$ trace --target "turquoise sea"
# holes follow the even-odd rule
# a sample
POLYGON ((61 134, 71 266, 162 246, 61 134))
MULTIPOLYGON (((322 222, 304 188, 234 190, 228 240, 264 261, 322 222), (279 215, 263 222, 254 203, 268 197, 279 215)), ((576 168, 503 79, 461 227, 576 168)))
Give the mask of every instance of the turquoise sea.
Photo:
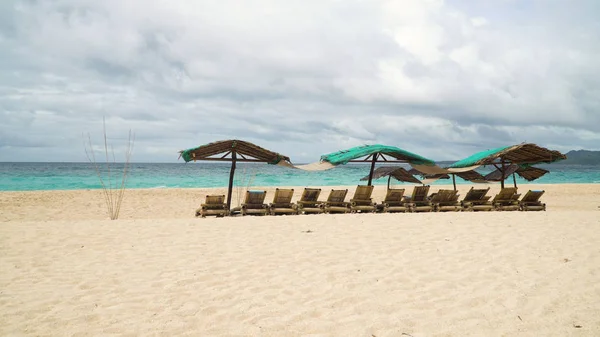
MULTIPOLYGON (((94 167, 89 163, 0 163, 0 190, 5 191, 96 189, 101 187, 94 167)), ((127 188, 187 188, 210 187, 227 187, 230 168, 230 163, 131 163, 127 183, 127 188)), ((368 174, 369 164, 354 164, 342 165, 327 171, 311 172, 264 164, 250 163, 238 163, 235 179, 236 183, 242 186, 320 186, 355 185, 360 183, 360 179, 368 174)), ((562 164, 538 165, 551 171, 533 183, 544 184, 575 183, 600 183, 600 166, 563 165, 562 164)), ((113 182, 121 180, 123 164, 116 164, 112 171, 113 182)), ((377 185, 385 185, 387 181, 386 177, 373 182, 377 185)), ((451 180, 439 180, 433 184, 451 184, 451 180)), ((483 168, 478 171, 484 174, 490 172, 493 168, 483 168)), ((457 184, 472 184, 470 183, 457 177, 457 184)), ((529 183, 517 176, 517 184, 529 183)), ((107 178, 107 170, 103 167, 102 175, 107 178)), ((404 184, 396 181, 394 185, 404 184)), ((512 182, 512 177, 506 181, 512 182)))

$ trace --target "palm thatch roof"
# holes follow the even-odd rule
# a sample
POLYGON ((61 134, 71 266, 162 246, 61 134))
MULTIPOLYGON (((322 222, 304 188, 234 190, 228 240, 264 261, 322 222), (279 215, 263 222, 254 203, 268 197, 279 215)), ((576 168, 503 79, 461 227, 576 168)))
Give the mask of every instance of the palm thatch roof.
POLYGON ((461 168, 475 166, 495 164, 499 164, 504 161, 508 163, 517 164, 551 163, 560 160, 566 159, 566 156, 558 151, 550 150, 531 143, 521 144, 497 148, 485 151, 479 152, 452 164, 448 168, 461 168))
POLYGON ((412 175, 418 175, 425 179, 448 179, 451 177, 446 173, 428 174, 420 171, 415 168, 411 168, 411 169, 407 171, 412 175))
POLYGON ((541 168, 535 167, 527 167, 523 168, 520 168, 517 172, 517 174, 528 181, 532 181, 537 179, 546 174, 550 172, 549 171, 541 168))
POLYGON ((469 181, 476 183, 484 183, 486 182, 484 176, 474 170, 470 170, 472 171, 460 172, 459 172, 455 174, 464 180, 469 181))
POLYGON ((519 166, 515 164, 507 166, 504 169, 504 173, 503 175, 502 171, 497 169, 488 174, 483 178, 488 181, 500 181, 505 179, 514 173, 518 170, 519 166))
POLYGON ((484 177, 485 180, 490 181, 500 181, 511 175, 511 174, 515 173, 527 180, 532 181, 539 178, 550 171, 543 169, 535 167, 514 165, 507 166, 504 171, 504 175, 500 170, 496 170, 490 173, 484 177))
POLYGON ((384 162, 404 162, 425 165, 433 165, 436 163, 432 160, 394 146, 376 144, 374 145, 366 145, 335 152, 321 156, 321 161, 326 161, 334 165, 344 164, 357 161, 356 159, 368 156, 360 162, 368 161, 371 158, 376 155, 384 162), (391 160, 385 157, 393 158, 391 160))
POLYGON ((412 175, 423 175, 423 173, 414 168, 412 168, 406 172, 410 173, 412 175))
POLYGON ((282 161, 290 162, 289 157, 263 148, 247 141, 239 140, 224 140, 214 142, 190 149, 180 151, 180 156, 185 162, 202 160, 215 161, 231 161, 232 159, 227 157, 234 153, 238 156, 236 160, 240 162, 265 162, 271 164, 277 164, 282 161))
MULTIPOLYGON (((467 181, 470 181, 476 183, 486 183, 484 176, 474 170, 452 173, 467 181)), ((447 174, 442 174, 444 173, 436 174, 426 174, 421 172, 414 168, 411 168, 408 172, 414 175, 419 175, 426 179, 448 179, 451 177, 447 174)))
MULTIPOLYGON (((411 174, 405 169, 401 167, 380 167, 375 169, 373 173, 373 179, 378 179, 383 177, 390 176, 394 178, 399 181, 409 182, 414 183, 421 184, 422 182, 411 174)), ((369 179, 369 175, 368 175, 360 179, 364 181, 369 179)))
POLYGON ((444 173, 441 173, 437 174, 426 174, 422 175, 424 178, 429 179, 450 179, 450 175, 444 173))

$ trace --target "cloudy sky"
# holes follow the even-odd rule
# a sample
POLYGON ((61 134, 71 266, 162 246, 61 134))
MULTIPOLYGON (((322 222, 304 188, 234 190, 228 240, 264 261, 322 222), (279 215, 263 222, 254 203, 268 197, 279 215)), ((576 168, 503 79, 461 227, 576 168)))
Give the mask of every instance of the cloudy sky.
POLYGON ((196 0, 53 0, 1 0, 0 11, 0 161, 86 161, 82 135, 89 133, 94 143, 102 142, 102 119, 105 115, 109 140, 119 155, 130 128, 136 133, 134 160, 140 162, 176 162, 179 150, 222 139, 243 139, 291 156, 294 162, 312 162, 325 153, 357 145, 378 143, 392 145, 438 160, 458 159, 480 150, 527 141, 564 151, 600 147, 600 0, 347 0, 196 0))

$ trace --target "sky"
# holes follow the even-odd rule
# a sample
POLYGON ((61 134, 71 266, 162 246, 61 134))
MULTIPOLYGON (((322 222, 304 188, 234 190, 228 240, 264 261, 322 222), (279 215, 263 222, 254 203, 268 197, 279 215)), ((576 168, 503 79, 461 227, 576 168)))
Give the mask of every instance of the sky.
POLYGON ((1 0, 0 11, 0 161, 86 161, 85 141, 89 135, 94 149, 101 151, 104 117, 108 142, 114 149, 117 161, 123 160, 129 129, 135 134, 133 162, 178 162, 178 151, 218 140, 241 139, 286 155, 297 163, 314 162, 323 154, 363 144, 388 144, 437 160, 457 160, 479 151, 528 141, 564 152, 574 149, 600 150, 600 1, 594 0, 347 0, 197 0, 100 0, 1 0))

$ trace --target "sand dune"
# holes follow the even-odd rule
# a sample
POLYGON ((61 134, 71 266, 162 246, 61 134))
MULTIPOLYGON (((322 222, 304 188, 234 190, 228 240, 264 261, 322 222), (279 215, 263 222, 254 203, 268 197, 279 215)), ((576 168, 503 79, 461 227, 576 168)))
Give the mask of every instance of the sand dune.
MULTIPOLYGON (((600 336, 600 212, 600 185, 550 185, 536 187, 548 190, 543 200, 549 204, 547 212, 436 213, 418 214, 365 214, 194 219, 192 213, 208 190, 128 190, 123 206, 122 220, 107 221, 99 191, 0 192, 0 336, 41 335, 64 336, 128 335, 133 336, 488 336, 600 336)), ((385 187, 377 187, 376 200, 382 196, 385 187)))

